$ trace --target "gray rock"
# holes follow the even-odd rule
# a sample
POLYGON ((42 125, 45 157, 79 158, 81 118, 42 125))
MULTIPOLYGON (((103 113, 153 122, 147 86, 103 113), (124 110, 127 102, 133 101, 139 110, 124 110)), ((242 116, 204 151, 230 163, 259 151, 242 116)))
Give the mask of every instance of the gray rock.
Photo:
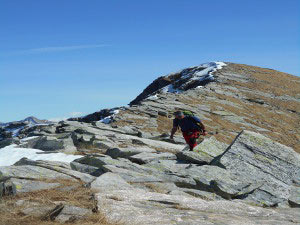
POLYGON ((188 188, 180 188, 179 190, 190 196, 196 197, 197 198, 201 198, 201 199, 213 201, 214 200, 225 200, 221 196, 216 194, 217 193, 211 192, 200 190, 188 188))
MULTIPOLYGON (((159 193, 170 194, 170 192, 174 191, 178 190, 177 191, 181 190, 181 189, 177 187, 174 183, 170 182, 151 182, 147 183, 143 183, 144 187, 146 187, 146 189, 145 190, 158 192, 159 193)), ((140 186, 133 184, 131 184, 135 187, 141 188, 140 186)))
POLYGON ((23 148, 33 148, 33 147, 40 138, 40 136, 32 136, 30 137, 21 139, 20 142, 21 142, 19 146, 23 148))
POLYGON ((168 113, 164 111, 158 111, 158 115, 166 117, 168 116, 168 113))
POLYGON ((136 155, 130 156, 129 159, 133 162, 141 164, 145 164, 151 162, 151 161, 166 160, 175 160, 176 158, 176 156, 174 154, 170 153, 163 153, 157 154, 159 153, 152 153, 144 152, 136 155))
POLYGON ((29 180, 25 179, 21 179, 11 178, 11 180, 16 187, 16 192, 18 193, 31 192, 40 190, 44 190, 54 188, 60 186, 60 184, 58 183, 51 183, 39 181, 29 180))
POLYGON ((62 152, 71 153, 73 153, 77 151, 77 148, 74 146, 73 141, 71 138, 63 139, 57 139, 56 137, 46 136, 42 136, 37 140, 33 146, 33 148, 38 149, 45 151, 53 151, 58 150, 62 152))
POLYGON ((237 137, 227 150, 221 156, 217 157, 213 160, 212 164, 220 166, 224 168, 239 177, 247 180, 251 183, 263 183, 263 185, 252 193, 247 196, 246 200, 254 201, 254 202, 269 206, 277 205, 288 201, 293 183, 297 181, 300 169, 300 155, 293 151, 293 149, 273 141, 272 140, 254 132, 246 131, 242 131, 237 137))
POLYGON ((115 159, 118 158, 129 158, 131 156, 136 155, 140 153, 146 152, 148 153, 152 153, 156 152, 156 150, 146 147, 138 147, 140 148, 133 147, 130 147, 126 148, 112 148, 107 150, 105 154, 110 156, 115 159))
POLYGON ((238 177, 226 170, 216 166, 211 166, 206 165, 199 167, 194 166, 188 169, 187 169, 186 173, 191 175, 197 183, 197 188, 208 192, 212 192, 226 199, 239 198, 248 194, 252 192, 256 189, 263 185, 262 183, 250 182, 240 177, 238 177))
POLYGON ((110 156, 104 156, 106 155, 94 157, 95 156, 88 156, 90 155, 77 159, 75 159, 74 162, 75 162, 91 166, 99 168, 103 168, 103 166, 109 164, 113 165, 117 165, 122 164, 122 162, 111 158, 110 156))
POLYGON ((202 199, 181 195, 171 195, 154 192, 149 192, 139 189, 127 189, 125 190, 108 190, 95 194, 98 201, 98 207, 102 209, 109 222, 121 221, 130 224, 145 224, 149 225, 158 224, 189 224, 193 225, 202 224, 216 224, 233 225, 238 224, 253 225, 262 224, 271 225, 275 224, 282 225, 294 225, 300 222, 299 216, 296 212, 286 213, 286 211, 274 210, 266 209, 247 205, 239 202, 223 201, 206 201, 202 199), (110 207, 106 207, 108 204, 110 207), (134 217, 132 213, 134 211, 134 217))
POLYGON ((82 164, 74 161, 70 163, 71 168, 76 171, 83 173, 86 173, 96 177, 101 175, 105 172, 97 167, 91 166, 84 164, 82 164))
POLYGON ((126 134, 136 136, 138 136, 138 131, 135 129, 129 126, 124 126, 117 129, 121 130, 124 134, 126 134))
POLYGON ((132 139, 132 144, 135 145, 139 145, 143 146, 146 145, 145 142, 141 141, 143 140, 137 139, 132 139))
POLYGON ((299 208, 300 206, 300 187, 298 186, 293 186, 291 189, 290 196, 288 200, 291 207, 295 207, 299 208))
POLYGON ((204 139, 201 143, 194 148, 194 152, 201 154, 206 154, 214 158, 219 155, 220 155, 225 151, 228 146, 227 144, 217 141, 215 137, 213 135, 212 137, 204 139))
POLYGON ((87 216, 92 214, 92 212, 90 210, 83 208, 75 206, 69 205, 65 205, 62 210, 59 214, 55 219, 55 221, 59 221, 61 223, 73 222, 76 220, 82 219, 87 216))
POLYGON ((83 182, 88 183, 92 182, 95 178, 95 177, 88 174, 82 173, 71 169, 71 168, 69 165, 66 169, 65 164, 66 163, 56 162, 51 162, 40 160, 35 161, 24 158, 21 159, 21 160, 15 163, 15 165, 21 166, 24 165, 31 165, 35 166, 39 168, 43 168, 58 172, 59 173, 67 175, 71 177, 82 181, 83 182))
POLYGON ((162 182, 166 181, 163 177, 159 176, 156 176, 151 174, 143 173, 143 171, 139 172, 130 170, 129 169, 121 168, 116 166, 110 165, 106 165, 102 167, 108 172, 110 172, 118 175, 127 182, 132 183, 130 184, 138 183, 140 184, 152 182, 162 182))
POLYGON ((35 206, 27 207, 24 209, 22 209, 22 213, 26 215, 37 217, 41 217, 43 216, 53 208, 53 206, 45 205, 43 206, 35 206))
POLYGON ((16 190, 16 185, 9 179, 1 182, 0 183, 0 200, 2 196, 5 196, 16 195, 17 191, 16 190))
POLYGON ((76 179, 70 176, 53 170, 41 167, 29 165, 25 165, 23 166, 0 166, 0 172, 5 176, 16 178, 27 179, 69 179, 74 180, 76 179))
POLYGON ((112 148, 116 146, 114 143, 106 141, 93 141, 92 144, 95 148, 103 149, 107 149, 112 148))
POLYGON ((50 151, 59 150, 63 149, 64 145, 62 140, 58 140, 58 139, 54 137, 45 136, 41 137, 40 137, 35 143, 33 147, 34 148, 46 151, 50 151))
POLYGON ((176 153, 176 155, 177 159, 182 161, 185 162, 191 163, 198 164, 202 165, 209 164, 209 163, 212 159, 212 157, 206 154, 202 153, 198 153, 191 151, 183 151, 176 153))
POLYGON ((211 137, 205 140, 195 147, 193 151, 182 151, 176 154, 177 158, 180 160, 192 163, 205 165, 203 164, 209 164, 216 156, 220 155, 226 150, 227 146, 227 145, 223 143, 216 140, 215 137, 211 137))
POLYGON ((91 187, 92 189, 97 191, 114 190, 123 190, 130 189, 134 188, 118 175, 110 172, 108 172, 100 176, 94 181, 91 183, 91 187))
POLYGON ((7 138, 5 139, 0 141, 0 149, 10 145, 13 144, 18 143, 18 141, 14 138, 7 138))
POLYGON ((57 161, 53 161, 39 160, 31 160, 25 157, 22 158, 14 164, 14 166, 29 165, 37 166, 50 167, 60 168, 71 169, 69 163, 57 161))
POLYGON ((87 156, 74 160, 76 162, 96 167, 103 170, 105 172, 109 172, 111 171, 107 170, 107 166, 118 167, 116 168, 124 169, 144 174, 155 174, 157 171, 137 164, 130 161, 130 160, 122 158, 116 159, 112 159, 111 157, 103 155, 104 156, 95 156, 97 157, 91 156, 87 156))

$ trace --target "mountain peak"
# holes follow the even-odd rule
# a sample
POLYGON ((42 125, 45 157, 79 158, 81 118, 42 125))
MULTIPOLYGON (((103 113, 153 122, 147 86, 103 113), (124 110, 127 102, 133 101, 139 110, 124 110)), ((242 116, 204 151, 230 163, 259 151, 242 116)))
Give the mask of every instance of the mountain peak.
POLYGON ((155 98, 158 93, 179 93, 199 86, 203 86, 210 82, 215 80, 213 73, 217 70, 227 65, 223 62, 210 62, 208 63, 200 64, 200 65, 187 68, 175 73, 171 73, 165 76, 162 76, 153 81, 146 89, 132 101, 131 100, 130 105, 136 105, 141 101, 147 98, 155 98))

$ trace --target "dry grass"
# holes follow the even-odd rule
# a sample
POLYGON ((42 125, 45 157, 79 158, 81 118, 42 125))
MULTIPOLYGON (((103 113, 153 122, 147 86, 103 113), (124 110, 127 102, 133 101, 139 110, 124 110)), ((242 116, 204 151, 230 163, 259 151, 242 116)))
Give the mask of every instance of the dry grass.
POLYGON ((182 206, 180 204, 176 204, 170 207, 176 209, 181 210, 193 210, 193 209, 188 207, 182 206))
MULTIPOLYGON (((288 96, 300 98, 300 78, 274 70, 239 64, 231 64, 216 72, 216 76, 220 73, 227 73, 238 74, 245 77, 248 82, 242 82, 233 78, 229 78, 222 82, 216 84, 224 90, 233 87, 237 90, 230 89, 231 93, 237 96, 221 94, 209 89, 205 94, 194 97, 187 94, 183 95, 179 93, 176 97, 179 101, 189 106, 194 107, 198 105, 206 105, 210 107, 210 112, 202 119, 210 132, 220 141, 230 144, 241 130, 245 129, 261 133, 284 145, 292 147, 295 151, 300 153, 300 104, 296 101, 291 101, 270 97, 265 97, 259 94, 259 92, 270 94, 273 96, 288 96), (245 123, 233 122, 226 120, 226 115, 225 117, 213 114, 213 111, 220 110, 220 108, 225 111, 234 113, 236 115, 244 118, 245 123), (258 99, 266 103, 264 104, 252 103, 246 100, 240 99, 239 96, 243 96, 247 99, 258 99), (236 104, 238 107, 228 104, 223 104, 218 100, 224 100, 236 104), (254 126, 259 127, 270 131, 258 131, 254 126), (212 100, 214 97, 216 101, 212 100)), ((145 126, 140 131, 150 132, 169 133, 172 126, 172 119, 158 115, 157 120, 158 128, 149 127, 146 125, 150 122, 146 120, 132 120, 137 124, 145 126)), ((120 120, 116 122, 120 126, 125 125, 131 125, 125 120, 120 120)), ((166 151, 162 149, 156 149, 159 151, 166 151)), ((145 115, 142 111, 139 115, 145 115)), ((136 112, 139 112, 137 106, 136 112)), ((131 112, 126 111, 126 114, 131 112)))
POLYGON ((158 186, 154 183, 144 183, 145 187, 146 187, 155 192, 165 194, 167 193, 167 191, 158 186))
MULTIPOLYGON (((59 182, 62 185, 58 188, 56 188, 38 191, 26 193, 21 193, 16 196, 12 197, 4 197, 0 205, 0 225, 52 225, 61 224, 61 223, 54 221, 43 220, 42 217, 38 217, 29 215, 25 215, 21 210, 24 209, 24 205, 19 206, 15 203, 19 200, 24 200, 27 202, 33 202, 41 206, 54 206, 58 204, 58 202, 63 202, 63 204, 66 204, 89 209, 94 212, 92 215, 88 216, 84 219, 72 222, 73 224, 92 225, 96 224, 103 225, 117 225, 121 223, 110 223, 106 218, 104 214, 98 211, 96 202, 93 197, 94 193, 90 189, 85 187, 81 184, 75 181, 65 180, 52 180, 52 182, 59 182), (68 191, 61 189, 68 187, 72 187, 72 189, 68 191)), ((51 182, 49 179, 48 182, 51 182)))
POLYGON ((240 86, 243 86, 254 90, 258 90, 263 92, 267 92, 275 95, 276 96, 280 96, 284 95, 295 96, 300 93, 300 87, 299 83, 300 79, 295 76, 285 73, 269 69, 252 66, 241 64, 230 64, 230 67, 224 67, 224 69, 230 69, 239 74, 244 75, 250 76, 252 82, 243 83, 239 83, 240 86))
POLYGON ((158 115, 157 120, 158 128, 157 126, 157 131, 161 133, 169 133, 172 128, 173 124, 173 118, 169 118, 164 116, 158 115))
POLYGON ((78 142, 76 145, 77 150, 79 150, 74 154, 77 155, 84 155, 88 154, 97 153, 103 154, 105 153, 107 149, 102 149, 95 147, 92 143, 84 142, 78 142))

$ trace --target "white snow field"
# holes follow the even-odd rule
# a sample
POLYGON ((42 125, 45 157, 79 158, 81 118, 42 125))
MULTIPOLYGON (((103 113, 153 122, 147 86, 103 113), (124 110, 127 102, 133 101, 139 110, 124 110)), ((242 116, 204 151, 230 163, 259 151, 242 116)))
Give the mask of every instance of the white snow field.
POLYGON ((62 153, 48 153, 44 151, 36 149, 26 148, 20 148, 16 146, 18 145, 10 145, 0 149, 0 166, 9 166, 20 160, 21 158, 25 157, 32 160, 42 160, 55 161, 66 162, 68 163, 78 158, 79 158, 83 157, 79 155, 69 155, 62 153))

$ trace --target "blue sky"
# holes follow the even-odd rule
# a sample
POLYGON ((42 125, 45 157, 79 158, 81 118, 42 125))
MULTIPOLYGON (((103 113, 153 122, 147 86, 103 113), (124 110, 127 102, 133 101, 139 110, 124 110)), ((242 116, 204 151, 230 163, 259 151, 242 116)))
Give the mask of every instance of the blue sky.
POLYGON ((126 105, 157 77, 187 67, 210 61, 227 61, 271 68, 296 75, 300 75, 300 53, 299 38, 300 20, 299 9, 300 4, 298 0, 253 0, 249 1, 227 0, 204 1, 200 0, 108 0, 75 0, 0 0, 0 121, 4 122, 23 119, 28 116, 33 115, 41 119, 60 118, 95 112, 103 108, 126 105))

